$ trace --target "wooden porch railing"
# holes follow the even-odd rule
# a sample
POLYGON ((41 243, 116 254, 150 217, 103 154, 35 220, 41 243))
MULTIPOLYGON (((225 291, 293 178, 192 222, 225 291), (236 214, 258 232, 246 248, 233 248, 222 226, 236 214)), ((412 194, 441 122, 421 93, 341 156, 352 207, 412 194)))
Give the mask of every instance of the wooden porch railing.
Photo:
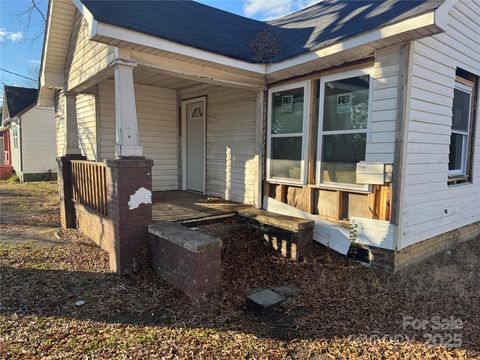
POLYGON ((73 160, 71 165, 73 194, 73 200, 99 213, 104 216, 108 216, 107 203, 106 172, 106 168, 105 163, 79 160, 73 160))

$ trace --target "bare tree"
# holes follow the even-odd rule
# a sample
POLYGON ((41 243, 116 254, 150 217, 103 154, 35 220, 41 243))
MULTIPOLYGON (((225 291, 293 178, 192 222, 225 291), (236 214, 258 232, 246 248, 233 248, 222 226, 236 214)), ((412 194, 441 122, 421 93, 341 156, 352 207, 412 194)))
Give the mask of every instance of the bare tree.
POLYGON ((21 13, 17 14, 17 15, 24 26, 24 33, 26 37, 34 42, 41 38, 43 36, 46 23, 46 15, 42 9, 42 5, 45 0, 31 0, 31 5, 29 5, 27 9, 21 13), (32 35, 30 33, 31 29, 32 19, 37 16, 40 17, 42 21, 43 26, 37 31, 32 35))

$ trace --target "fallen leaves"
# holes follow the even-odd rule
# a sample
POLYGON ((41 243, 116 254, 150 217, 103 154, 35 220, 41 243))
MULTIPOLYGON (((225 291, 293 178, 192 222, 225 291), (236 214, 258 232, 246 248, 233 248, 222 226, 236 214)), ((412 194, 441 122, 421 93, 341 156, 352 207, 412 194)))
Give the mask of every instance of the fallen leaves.
MULTIPOLYGON (((392 276, 358 265, 319 246, 302 262, 295 263, 276 256, 251 233, 245 230, 223 238, 223 267, 221 287, 217 292, 195 302, 157 277, 145 262, 138 274, 122 277, 109 272, 107 255, 91 241, 75 230, 62 230, 59 234, 61 241, 51 244, 28 242, 0 244, 0 358, 103 358, 202 358, 215 359, 238 358, 281 358, 322 359, 350 358, 417 359, 442 358, 462 359, 480 357, 480 331, 480 241, 473 241, 459 245, 448 254, 441 254, 416 267, 392 276), (464 326, 460 331, 463 345, 457 348, 425 344, 424 331, 402 328, 404 315, 426 320, 436 315, 445 318, 452 316, 462 319, 464 326), (244 309, 246 292, 253 287, 273 287, 289 283, 301 291, 281 304, 275 316, 257 316, 244 309), (85 302, 80 307, 74 303, 80 300, 85 302)), ((10 224, 0 226, 0 231, 28 230, 29 226, 10 224)))

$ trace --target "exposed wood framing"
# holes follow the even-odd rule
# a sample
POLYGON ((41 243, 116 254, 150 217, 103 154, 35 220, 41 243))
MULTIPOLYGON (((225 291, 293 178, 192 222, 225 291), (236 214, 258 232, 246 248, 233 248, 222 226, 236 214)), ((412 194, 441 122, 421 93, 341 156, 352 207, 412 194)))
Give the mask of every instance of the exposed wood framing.
POLYGON ((304 186, 280 184, 264 181, 264 195, 308 213, 330 221, 343 222, 347 221, 352 217, 359 217, 387 221, 390 219, 391 189, 390 185, 373 185, 371 194, 363 191, 343 190, 335 190, 308 185, 304 186))

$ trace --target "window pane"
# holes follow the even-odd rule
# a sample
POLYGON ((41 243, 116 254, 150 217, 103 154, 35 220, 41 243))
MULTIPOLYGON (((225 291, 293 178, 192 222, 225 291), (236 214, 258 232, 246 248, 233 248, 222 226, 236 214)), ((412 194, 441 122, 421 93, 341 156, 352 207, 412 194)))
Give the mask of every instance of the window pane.
POLYGON ((272 100, 272 123, 271 134, 302 133, 303 127, 303 115, 304 93, 304 88, 298 88, 289 90, 273 93, 272 100))
POLYGON ((270 174, 271 178, 284 178, 296 180, 301 180, 301 166, 302 144, 302 137, 283 137, 281 138, 271 138, 271 144, 272 148, 271 151, 270 174))
POLYGON ((454 91, 453 108, 452 129, 462 131, 468 132, 468 128, 470 109, 470 94, 460 90, 456 89, 454 91))
POLYGON ((362 76, 327 82, 325 84, 324 94, 323 129, 325 131, 336 130, 367 129, 368 113, 369 79, 369 75, 362 75, 362 76))
POLYGON ((366 138, 366 134, 345 134, 343 135, 327 135, 323 136, 322 174, 323 182, 334 182, 350 184, 356 184, 356 164, 360 161, 365 160, 366 138))
POLYGON ((467 136, 460 134, 452 133, 450 141, 449 164, 449 170, 462 170, 463 165, 462 162, 462 157, 464 153, 463 150, 466 143, 467 136))

